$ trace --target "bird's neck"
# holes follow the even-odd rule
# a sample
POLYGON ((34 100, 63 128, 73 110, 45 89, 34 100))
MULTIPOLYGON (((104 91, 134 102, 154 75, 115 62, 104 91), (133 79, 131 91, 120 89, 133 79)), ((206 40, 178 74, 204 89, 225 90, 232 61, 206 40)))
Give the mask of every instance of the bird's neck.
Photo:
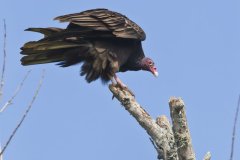
POLYGON ((143 70, 147 70, 147 67, 144 61, 143 60, 142 58, 139 62, 139 64, 138 64, 142 71, 143 70))
POLYGON ((142 69, 142 67, 143 67, 141 62, 137 61, 130 61, 132 62, 128 61, 129 62, 122 66, 121 67, 120 71, 123 72, 130 70, 131 71, 137 71, 142 69))
POLYGON ((129 66, 129 69, 134 71, 141 70, 145 70, 145 68, 146 68, 144 63, 143 63, 142 59, 140 59, 138 60, 133 63, 132 64, 130 68, 129 66))

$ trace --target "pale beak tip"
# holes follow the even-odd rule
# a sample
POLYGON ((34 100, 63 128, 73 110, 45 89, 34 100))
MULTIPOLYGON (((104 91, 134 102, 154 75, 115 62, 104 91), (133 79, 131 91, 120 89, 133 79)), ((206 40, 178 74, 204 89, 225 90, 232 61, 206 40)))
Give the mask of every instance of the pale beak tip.
POLYGON ((158 72, 155 72, 153 73, 155 77, 158 77, 158 72))

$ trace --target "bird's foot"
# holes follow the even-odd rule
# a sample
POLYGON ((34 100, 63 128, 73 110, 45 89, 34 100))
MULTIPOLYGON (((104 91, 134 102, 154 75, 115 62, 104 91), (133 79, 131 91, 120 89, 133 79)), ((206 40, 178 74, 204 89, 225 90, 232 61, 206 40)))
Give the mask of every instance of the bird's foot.
MULTIPOLYGON (((122 90, 124 90, 128 92, 134 97, 135 97, 134 93, 118 78, 116 74, 115 73, 112 79, 111 77, 112 82, 112 86, 113 85, 121 89, 122 90), (114 80, 115 78, 116 83, 115 85, 114 80)), ((113 100, 114 96, 114 94, 112 98, 113 100)))
POLYGON ((134 97, 135 97, 134 93, 124 84, 122 83, 118 83, 114 85, 122 90, 124 90, 128 92, 134 97))

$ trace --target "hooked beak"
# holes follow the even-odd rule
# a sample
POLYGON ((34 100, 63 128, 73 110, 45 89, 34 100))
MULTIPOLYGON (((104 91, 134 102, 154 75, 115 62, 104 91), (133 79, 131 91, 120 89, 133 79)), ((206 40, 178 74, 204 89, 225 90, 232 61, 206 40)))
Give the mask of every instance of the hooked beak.
POLYGON ((158 72, 156 71, 154 71, 153 74, 155 77, 158 77, 158 72))
POLYGON ((153 68, 150 68, 151 73, 156 77, 158 77, 158 75, 157 68, 155 67, 151 67, 153 68))

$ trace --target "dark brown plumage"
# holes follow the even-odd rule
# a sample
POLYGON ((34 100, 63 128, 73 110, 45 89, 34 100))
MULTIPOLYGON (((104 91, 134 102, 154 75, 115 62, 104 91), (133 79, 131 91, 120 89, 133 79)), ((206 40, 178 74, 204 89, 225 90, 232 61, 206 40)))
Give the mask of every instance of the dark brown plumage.
POLYGON ((32 31, 44 34, 44 38, 38 41, 32 41, 25 44, 21 49, 21 54, 26 55, 21 59, 22 65, 30 65, 57 62, 62 67, 66 67, 80 63, 83 63, 80 74, 86 78, 87 82, 91 82, 99 78, 104 82, 115 79, 120 86, 125 86, 116 75, 115 72, 124 72, 130 70, 146 70, 151 72, 157 76, 157 71, 152 60, 150 58, 146 58, 142 48, 141 41, 145 40, 146 36, 143 30, 136 24, 123 15, 122 14, 104 9, 94 9, 78 13, 61 16, 54 18, 62 22, 70 22, 66 29, 54 28, 30 28, 26 31, 32 31))

